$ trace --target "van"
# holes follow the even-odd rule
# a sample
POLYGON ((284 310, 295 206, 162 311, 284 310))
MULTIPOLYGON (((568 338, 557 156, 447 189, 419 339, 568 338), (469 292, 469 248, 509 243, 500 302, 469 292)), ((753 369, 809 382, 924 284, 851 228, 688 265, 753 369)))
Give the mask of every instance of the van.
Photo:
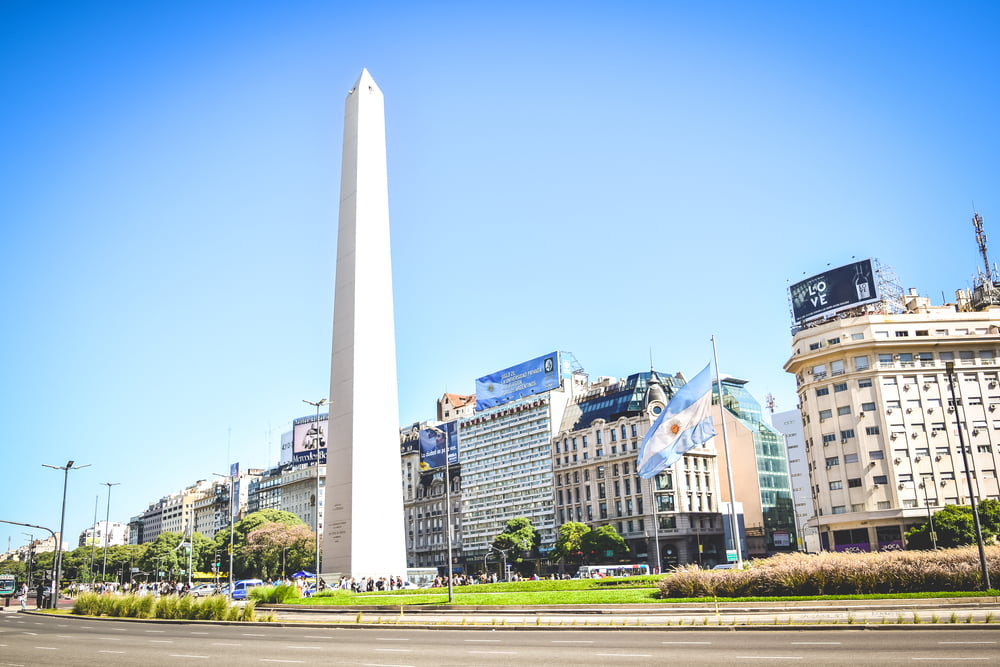
POLYGON ((246 579, 234 582, 233 589, 231 595, 231 600, 242 600, 247 599, 249 590, 256 587, 265 585, 261 579, 246 579))

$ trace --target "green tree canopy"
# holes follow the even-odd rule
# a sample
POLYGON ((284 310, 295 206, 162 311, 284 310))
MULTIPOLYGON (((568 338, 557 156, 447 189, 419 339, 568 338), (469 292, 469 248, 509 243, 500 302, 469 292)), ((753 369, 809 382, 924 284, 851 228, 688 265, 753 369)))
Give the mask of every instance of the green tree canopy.
MULTIPOLYGON (((272 509, 264 509, 250 514, 235 523, 233 527, 234 538, 233 551, 233 562, 234 578, 243 578, 265 574, 264 568, 266 564, 260 551, 248 550, 248 535, 270 523, 276 523, 288 526, 305 525, 297 515, 284 511, 272 509)), ((228 526, 215 534, 214 546, 222 555, 222 569, 227 571, 229 560, 228 555, 230 532, 228 526)))
POLYGON ((549 557, 553 560, 564 559, 569 562, 580 562, 582 558, 583 546, 583 538, 591 529, 586 524, 579 522, 567 522, 560 526, 557 538, 549 557))
POLYGON ((529 556, 538 549, 541 539, 539 534, 528 518, 518 517, 508 521, 503 532, 494 539, 493 546, 507 552, 509 561, 518 562, 529 556))
POLYGON ((614 527, 609 524, 592 529, 582 537, 582 548, 590 563, 603 563, 614 562, 618 560, 629 551, 627 544, 614 527))
MULTIPOLYGON (((948 548, 973 544, 976 542, 974 522, 971 507, 966 506, 947 505, 932 515, 932 520, 939 548, 948 548)), ((990 499, 985 499, 977 506, 984 542, 988 544, 993 542, 997 533, 1000 529, 1000 502, 990 499)), ((929 530, 929 523, 909 529, 906 534, 907 546, 912 549, 928 549, 932 548, 929 530)))

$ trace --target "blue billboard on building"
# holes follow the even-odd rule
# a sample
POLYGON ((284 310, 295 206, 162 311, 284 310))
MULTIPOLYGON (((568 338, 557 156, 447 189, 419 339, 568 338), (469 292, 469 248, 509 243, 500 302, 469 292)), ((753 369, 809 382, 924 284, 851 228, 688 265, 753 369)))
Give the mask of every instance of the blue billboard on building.
POLYGON ((454 465, 458 464, 458 449, 457 422, 453 421, 432 427, 421 429, 419 433, 420 455, 420 470, 425 471, 445 467, 445 450, 448 450, 448 465, 454 465))
POLYGON ((559 373, 559 352, 554 352, 480 378, 476 380, 476 410, 482 410, 509 402, 523 397, 553 390, 560 386, 559 373))

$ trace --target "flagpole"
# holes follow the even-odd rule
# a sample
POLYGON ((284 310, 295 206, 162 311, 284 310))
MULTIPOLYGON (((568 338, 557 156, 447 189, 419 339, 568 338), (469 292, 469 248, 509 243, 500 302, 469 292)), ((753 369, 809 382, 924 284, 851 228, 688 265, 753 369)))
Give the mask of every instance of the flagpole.
POLYGON ((651 499, 652 520, 654 529, 654 538, 656 561, 656 565, 657 573, 662 573, 662 564, 660 550, 660 546, 658 534, 658 510, 654 484, 653 483, 653 478, 647 478, 649 484, 651 499))
POLYGON ((718 387, 719 403, 722 426, 723 444, 726 461, 726 467, 730 499, 730 524, 733 543, 737 556, 737 567, 742 569, 743 563, 738 528, 738 523, 736 511, 735 488, 727 433, 725 411, 721 381, 721 375, 718 361, 715 335, 711 336, 716 374, 716 382, 718 387))

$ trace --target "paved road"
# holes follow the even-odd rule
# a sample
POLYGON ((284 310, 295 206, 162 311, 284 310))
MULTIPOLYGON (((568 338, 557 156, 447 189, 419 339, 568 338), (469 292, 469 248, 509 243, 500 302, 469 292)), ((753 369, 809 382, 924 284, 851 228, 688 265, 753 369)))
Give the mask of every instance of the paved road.
POLYGON ((557 630, 520 628, 462 629, 364 628, 346 629, 288 625, 230 625, 199 623, 144 623, 7 613, 0 615, 0 665, 106 665, 110 667, 129 665, 271 665, 276 664, 440 667, 475 665, 493 667, 557 666, 708 665, 771 665, 789 662, 814 665, 938 665, 953 661, 1000 664, 1000 626, 960 625, 944 628, 873 626, 869 629, 811 630, 717 628, 713 630, 670 628, 640 631, 557 630))

